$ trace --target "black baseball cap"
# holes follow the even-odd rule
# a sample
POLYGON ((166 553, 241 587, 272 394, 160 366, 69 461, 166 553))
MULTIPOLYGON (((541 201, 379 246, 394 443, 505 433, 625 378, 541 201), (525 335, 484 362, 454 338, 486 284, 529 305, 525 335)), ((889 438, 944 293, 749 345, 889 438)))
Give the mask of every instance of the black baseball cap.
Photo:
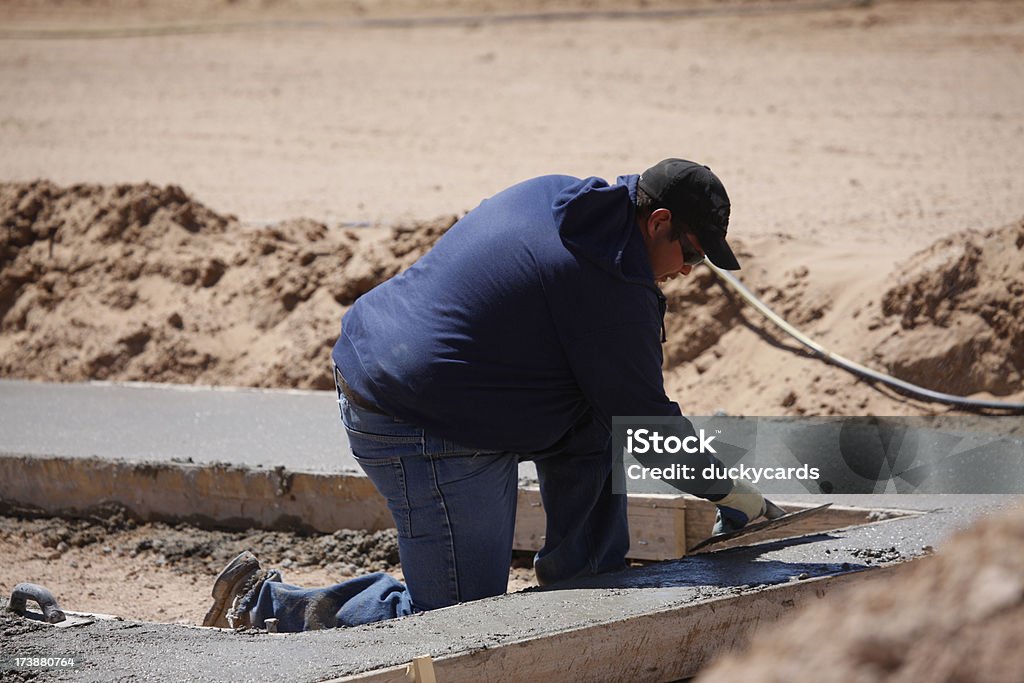
POLYGON ((687 160, 672 158, 662 161, 642 173, 637 185, 658 203, 672 212, 674 216, 685 222, 697 238, 708 259, 717 267, 727 270, 739 270, 740 266, 726 239, 731 205, 724 186, 709 167, 687 160))

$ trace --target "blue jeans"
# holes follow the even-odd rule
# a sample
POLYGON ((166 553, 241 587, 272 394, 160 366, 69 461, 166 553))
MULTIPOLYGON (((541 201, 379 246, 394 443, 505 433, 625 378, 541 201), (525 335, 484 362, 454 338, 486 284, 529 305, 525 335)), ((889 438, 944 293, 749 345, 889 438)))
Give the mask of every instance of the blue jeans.
POLYGON ((355 459, 386 500, 396 526, 405 585, 384 574, 374 574, 324 588, 305 589, 267 580, 250 615, 254 626, 262 626, 264 618, 277 617, 281 632, 364 624, 505 593, 511 561, 518 489, 518 461, 535 458, 547 523, 545 545, 535 556, 535 568, 540 584, 623 568, 629 544, 625 495, 612 493, 611 461, 606 435, 598 426, 585 421, 562 447, 531 456, 466 448, 397 419, 352 405, 338 390, 341 415, 355 459))

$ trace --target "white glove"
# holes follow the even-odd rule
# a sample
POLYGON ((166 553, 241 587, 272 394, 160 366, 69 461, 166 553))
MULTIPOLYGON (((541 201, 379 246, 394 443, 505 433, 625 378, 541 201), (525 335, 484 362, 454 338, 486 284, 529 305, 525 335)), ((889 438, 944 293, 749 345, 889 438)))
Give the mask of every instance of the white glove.
POLYGON ((743 527, 751 521, 765 514, 766 510, 766 504, 763 494, 752 484, 742 479, 738 479, 733 482, 733 490, 722 499, 716 502, 717 510, 716 522, 712 534, 716 535, 737 530, 743 527))

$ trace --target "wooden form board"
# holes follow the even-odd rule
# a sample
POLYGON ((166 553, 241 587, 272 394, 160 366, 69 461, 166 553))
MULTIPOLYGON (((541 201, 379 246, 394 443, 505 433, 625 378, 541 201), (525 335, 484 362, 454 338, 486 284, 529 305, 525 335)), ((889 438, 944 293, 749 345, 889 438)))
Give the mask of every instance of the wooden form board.
MULTIPOLYGON (((628 512, 631 540, 629 558, 640 560, 659 560, 683 558, 689 548, 704 540, 710 535, 715 521, 716 509, 713 503, 693 496, 662 494, 629 494, 628 499, 628 512)), ((871 509, 834 506, 824 513, 781 529, 738 539, 732 544, 723 544, 720 549, 776 538, 786 538, 842 528, 871 521, 871 509)), ((526 487, 519 490, 514 549, 524 551, 537 551, 544 544, 545 518, 539 491, 536 487, 526 487)), ((813 503, 786 504, 784 508, 791 512, 814 507, 813 503)))
MULTIPOLYGON (((432 660, 431 675, 445 683, 476 683, 480 681, 557 681, 570 679, 578 683, 613 681, 673 681, 694 676, 720 654, 743 647, 755 630, 766 627, 789 612, 824 597, 837 586, 886 577, 893 568, 882 568, 777 585, 752 593, 687 605, 548 635, 543 635, 491 647, 444 656, 432 660)), ((411 664, 391 667, 337 679, 326 683, 425 683, 411 664)))
MULTIPOLYGON (((646 495, 629 495, 628 500, 628 511, 630 531, 630 557, 634 559, 649 560, 677 559, 685 553, 687 532, 686 523, 686 498, 681 495, 650 494, 646 495)), ((514 549, 525 551, 537 551, 543 546, 546 526, 546 520, 539 489, 535 487, 525 487, 519 489, 514 549)))
MULTIPOLYGON (((0 499, 57 515, 81 515, 104 503, 119 503, 145 521, 187 522, 202 526, 241 528, 302 529, 328 533, 343 528, 375 530, 394 526, 384 500, 366 477, 357 475, 292 472, 279 468, 273 470, 214 465, 109 461, 96 458, 0 457, 0 499)), ((649 560, 680 558, 686 547, 685 503, 681 495, 630 496, 631 558, 649 560)), ((546 522, 538 488, 520 488, 514 548, 534 552, 543 546, 546 522)))
MULTIPOLYGON (((344 474, 291 472, 282 468, 266 469, 184 463, 144 463, 81 458, 10 456, 0 458, 0 499, 53 514, 85 513, 104 503, 120 503, 143 520, 192 522, 197 525, 242 528, 303 528, 329 533, 341 528, 376 530, 394 527, 383 498, 365 476, 344 474)), ((652 559, 670 558, 685 538, 682 496, 646 496, 630 499, 630 517, 635 529, 634 546, 638 548, 670 548, 668 555, 652 550, 652 559)), ((519 490, 516 549, 537 551, 543 544, 545 517, 537 487, 519 490)))

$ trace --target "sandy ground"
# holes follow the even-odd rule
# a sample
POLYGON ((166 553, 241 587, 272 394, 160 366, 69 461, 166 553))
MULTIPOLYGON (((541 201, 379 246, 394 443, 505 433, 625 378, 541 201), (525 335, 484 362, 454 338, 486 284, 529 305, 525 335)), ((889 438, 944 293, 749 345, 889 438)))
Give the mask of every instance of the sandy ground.
MULTIPOLYGON (((285 582, 303 587, 326 586, 371 572, 384 571, 402 580, 395 530, 373 532, 341 530, 334 533, 305 536, 292 533, 255 530, 235 532, 200 529, 183 524, 135 523, 119 509, 79 520, 36 518, 8 509, 0 517, 0 547, 4 555, 0 568, 0 594, 9 597, 16 584, 27 581, 50 588, 62 609, 113 615, 143 621, 200 625, 212 601, 210 594, 216 574, 239 552, 250 549, 266 568, 279 568, 285 582)), ((517 557, 510 571, 509 592, 537 585, 529 557, 517 557)))
MULTIPOLYGON (((326 354, 340 315, 360 290, 394 273, 431 242, 450 218, 518 179, 555 172, 608 177, 639 171, 665 156, 685 156, 711 165, 729 187, 745 282, 815 338, 836 352, 942 390, 1024 400, 1021 274, 1024 270, 1024 2, 694 3, 528 2, 234 2, 0 2, 0 187, 3 227, 0 233, 0 368, 5 376, 77 380, 96 377, 272 386, 323 386, 326 354), (569 14, 523 17, 522 12, 557 10, 569 14)), ((666 371, 670 393, 690 414, 920 414, 945 410, 875 389, 797 352, 700 272, 672 284, 666 371)), ((153 608, 168 591, 192 592, 216 571, 207 563, 190 574, 102 559, 141 539, 130 534, 80 555, 36 545, 16 524, 0 544, 0 573, 38 576, 64 595, 69 608, 117 611, 105 601, 107 572, 153 608)), ((194 620, 195 607, 167 606, 160 620, 194 620)), ((316 582, 340 578, 331 573, 298 576, 316 582)))
MULTIPOLYGON (((482 18, 457 24, 365 27, 338 20, 250 31, 121 38, 6 40, 1 60, 3 155, 0 176, 9 180, 49 179, 62 184, 77 182, 178 184, 213 209, 254 222, 297 217, 350 222, 429 218, 472 208, 480 199, 522 178, 549 172, 608 176, 641 170, 663 156, 682 155, 706 162, 722 176, 733 197, 736 235, 792 234, 817 251, 860 251, 880 271, 936 237, 961 229, 998 227, 1021 217, 1021 79, 1022 13, 1021 3, 884 3, 848 10, 795 12, 783 1, 774 12, 644 20, 642 13, 623 19, 492 23, 482 18)), ((53 27, 78 27, 58 11, 43 17, 53 27)), ((12 35, 23 25, 15 12, 3 26, 12 35)), ((794 254, 776 266, 805 265, 806 255, 794 254)))

